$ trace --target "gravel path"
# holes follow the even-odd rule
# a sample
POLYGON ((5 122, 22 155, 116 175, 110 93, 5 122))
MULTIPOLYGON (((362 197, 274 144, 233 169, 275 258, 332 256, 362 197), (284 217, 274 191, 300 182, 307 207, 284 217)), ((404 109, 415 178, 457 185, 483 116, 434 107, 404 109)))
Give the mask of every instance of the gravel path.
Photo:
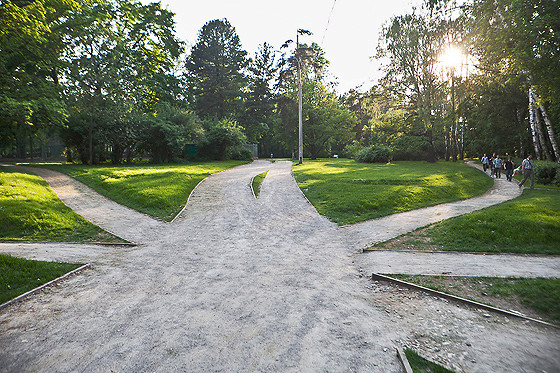
MULTIPOLYGON (((370 280, 360 274, 377 268, 370 253, 362 255, 359 249, 390 231, 382 220, 341 228, 317 214, 298 189, 291 175, 291 163, 258 161, 211 176, 196 188, 188 205, 174 223, 164 223, 110 202, 81 184, 52 172, 43 174, 63 201, 93 222, 119 236, 139 244, 135 247, 59 244, 2 244, 0 251, 38 258, 90 262, 92 268, 34 296, 0 311, 0 371, 12 372, 33 371, 137 371, 362 372, 402 372, 393 347, 399 344, 413 345, 422 353, 460 371, 478 372, 501 371, 535 372, 560 370, 560 334, 555 330, 480 312, 467 307, 370 280), (257 201, 252 195, 249 184, 252 177, 270 168, 257 201)), ((455 207, 446 208, 453 214, 455 207)))

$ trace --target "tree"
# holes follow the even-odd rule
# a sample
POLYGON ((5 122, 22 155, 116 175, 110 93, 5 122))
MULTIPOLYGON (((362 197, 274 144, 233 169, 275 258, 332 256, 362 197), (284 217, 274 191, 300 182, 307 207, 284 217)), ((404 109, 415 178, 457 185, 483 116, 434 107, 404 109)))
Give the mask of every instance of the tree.
POLYGON ((134 122, 128 119, 145 112, 152 112, 160 100, 163 91, 162 82, 170 81, 171 72, 176 61, 182 51, 182 45, 174 36, 173 14, 161 8, 159 2, 147 5, 125 0, 114 2, 108 1, 96 1, 90 6, 84 8, 79 16, 79 26, 69 39, 70 49, 66 57, 69 64, 65 77, 67 98, 72 102, 73 111, 81 120, 71 123, 83 123, 83 118, 89 116, 87 132, 80 125, 76 128, 88 142, 86 147, 80 147, 79 151, 88 153, 89 163, 93 163, 95 158, 94 132, 101 132, 95 138, 99 141, 104 141, 120 154, 112 160, 119 163, 122 156, 122 145, 131 146, 134 139, 134 122))
POLYGON ((395 93, 402 101, 407 103, 410 123, 414 124, 413 135, 426 137, 429 145, 427 160, 433 162, 436 158, 435 151, 436 147, 434 135, 439 129, 434 126, 438 123, 434 115, 443 99, 441 95, 443 91, 441 84, 437 77, 438 57, 443 47, 443 26, 440 22, 432 21, 414 12, 407 15, 394 17, 389 24, 383 30, 382 39, 384 43, 378 50, 377 58, 388 58, 389 62, 385 68, 385 76, 382 83, 385 87, 395 93))
POLYGON ((147 152, 152 156, 152 161, 158 163, 168 163, 181 156, 186 144, 199 142, 203 135, 203 129, 202 124, 195 113, 169 105, 167 102, 157 105, 155 115, 149 114, 143 115, 140 121, 142 127, 138 137, 139 142, 138 147, 147 152))
POLYGON ((64 31, 68 25, 71 14, 78 9, 78 3, 74 1, 50 0, 36 0, 34 1, 3 1, 0 6, 0 125, 2 129, 0 136, 3 143, 11 143, 15 140, 17 157, 25 157, 25 138, 29 139, 31 156, 33 148, 32 139, 40 131, 59 126, 65 121, 67 114, 65 106, 60 97, 59 72, 61 65, 60 55, 64 47, 64 31))
POLYGON ((497 1, 489 0, 476 0, 466 9, 464 16, 469 22, 469 38, 473 51, 477 55, 482 69, 498 74, 523 77, 528 86, 524 89, 528 94, 531 129, 534 134, 534 148, 537 153, 542 149, 547 157, 553 157, 547 150, 549 142, 557 161, 560 161, 560 154, 558 154, 557 140, 554 122, 557 128, 560 121, 560 60, 557 55, 560 48, 560 7, 555 0, 532 1, 512 0, 497 1), (546 112, 547 121, 545 120, 547 139, 538 127, 539 109, 544 118, 546 112))
POLYGON ((333 92, 329 91, 320 81, 312 80, 304 80, 303 85, 303 126, 305 129, 303 133, 304 144, 312 159, 316 159, 322 154, 326 152, 330 153, 331 147, 335 142, 345 143, 350 141, 353 137, 351 132, 356 123, 356 117, 337 100, 333 92))
POLYGON ((247 52, 243 50, 238 36, 234 27, 226 20, 211 20, 203 26, 199 33, 196 44, 192 48, 191 53, 186 62, 186 66, 192 77, 193 90, 196 98, 196 108, 198 115, 204 118, 215 117, 219 118, 230 117, 238 117, 240 113, 244 89, 247 85, 244 70, 248 65, 247 52))
POLYGON ((228 118, 224 118, 222 119, 208 119, 205 123, 205 139, 202 145, 202 154, 203 154, 217 160, 225 160, 227 155, 227 151, 246 143, 246 138, 241 127, 237 122, 228 118))
POLYGON ((265 42, 260 47, 253 60, 250 61, 249 69, 250 73, 249 82, 249 91, 247 99, 245 102, 245 111, 242 117, 242 121, 247 139, 249 143, 257 143, 268 131, 272 123, 274 107, 274 96, 271 85, 276 76, 277 69, 275 66, 275 54, 271 45, 265 42))

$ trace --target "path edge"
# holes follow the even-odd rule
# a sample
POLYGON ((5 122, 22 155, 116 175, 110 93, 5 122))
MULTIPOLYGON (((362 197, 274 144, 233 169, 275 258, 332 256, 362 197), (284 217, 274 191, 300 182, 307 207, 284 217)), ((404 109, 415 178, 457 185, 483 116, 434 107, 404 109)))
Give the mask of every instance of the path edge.
POLYGON ((34 294, 47 287, 57 283, 91 266, 89 263, 87 263, 65 274, 42 285, 29 291, 14 298, 0 305, 0 310, 2 310, 10 305, 22 300, 31 295, 34 294))
POLYGON ((380 280, 392 283, 416 290, 427 292, 440 297, 467 304, 480 308, 506 315, 534 322, 546 326, 560 329, 560 326, 541 320, 529 317, 522 314, 505 310, 467 299, 457 296, 438 291, 425 287, 376 273, 372 273, 371 278, 374 280, 380 280))

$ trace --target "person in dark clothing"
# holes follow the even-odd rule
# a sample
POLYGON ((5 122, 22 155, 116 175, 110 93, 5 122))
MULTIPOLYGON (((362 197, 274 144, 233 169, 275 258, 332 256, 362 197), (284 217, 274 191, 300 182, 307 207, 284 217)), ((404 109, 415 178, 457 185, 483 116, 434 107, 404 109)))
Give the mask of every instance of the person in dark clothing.
POLYGON ((512 157, 510 156, 504 164, 505 171, 507 180, 511 182, 512 180, 513 173, 514 167, 514 162, 512 161, 512 157))

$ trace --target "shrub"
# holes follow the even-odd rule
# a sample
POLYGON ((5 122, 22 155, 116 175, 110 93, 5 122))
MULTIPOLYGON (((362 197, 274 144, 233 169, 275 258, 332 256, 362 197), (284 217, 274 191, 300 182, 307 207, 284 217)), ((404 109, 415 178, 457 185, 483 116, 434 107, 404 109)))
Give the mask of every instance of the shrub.
POLYGON ((546 161, 544 162, 539 162, 535 164, 535 176, 536 182, 547 185, 547 184, 551 184, 555 183, 557 179, 557 175, 560 174, 560 165, 553 162, 546 161))
POLYGON ((226 158, 229 159, 234 160, 249 161, 253 160, 253 155, 252 151, 248 149, 241 146, 242 147, 236 147, 229 150, 226 158))
POLYGON ((390 162, 392 155, 392 149, 387 146, 383 145, 376 144, 366 148, 362 150, 358 153, 356 157, 356 161, 364 163, 385 163, 390 162))
POLYGON ((354 142, 345 146, 342 152, 342 156, 346 158, 356 159, 358 153, 364 149, 366 148, 359 143, 360 142, 354 141, 354 142))

